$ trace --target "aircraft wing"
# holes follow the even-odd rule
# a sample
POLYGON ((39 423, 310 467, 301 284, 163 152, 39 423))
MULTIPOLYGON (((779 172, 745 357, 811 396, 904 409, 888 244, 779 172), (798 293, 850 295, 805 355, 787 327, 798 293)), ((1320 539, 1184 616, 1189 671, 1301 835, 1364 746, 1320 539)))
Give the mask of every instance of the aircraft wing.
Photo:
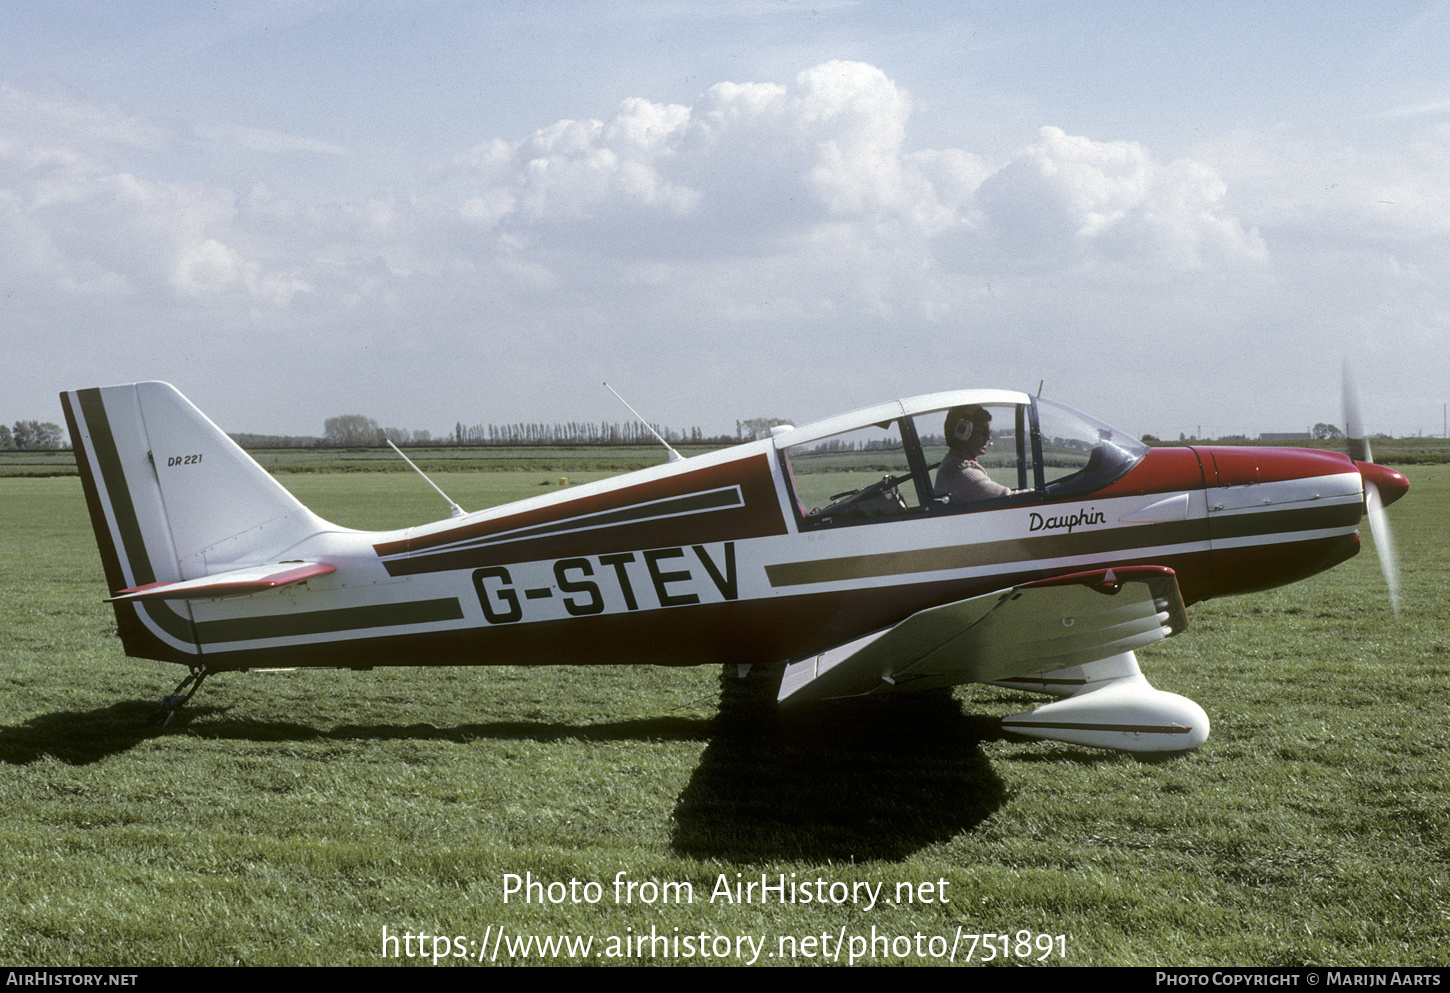
POLYGON ((185 581, 152 583, 119 591, 104 602, 153 600, 160 599, 208 599, 243 595, 265 591, 334 572, 334 566, 321 563, 297 561, 277 563, 228 571, 185 581))
POLYGON ((924 689, 973 682, 986 682, 1077 665, 1147 646, 1186 628, 1186 613, 1173 570, 1159 566, 1134 566, 1053 577, 920 611, 893 626, 788 665, 778 697, 782 704, 869 694, 894 689, 924 689))

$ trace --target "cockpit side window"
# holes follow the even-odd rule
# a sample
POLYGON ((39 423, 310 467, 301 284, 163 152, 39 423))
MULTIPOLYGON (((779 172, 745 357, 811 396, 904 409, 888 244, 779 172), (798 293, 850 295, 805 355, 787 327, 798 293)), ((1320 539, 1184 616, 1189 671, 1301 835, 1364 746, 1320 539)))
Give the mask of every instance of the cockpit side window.
POLYGON ((954 408, 915 415, 912 420, 921 445, 922 458, 931 482, 932 513, 953 513, 1006 506, 1035 499, 1029 408, 1023 404, 988 404, 954 408), (970 430, 965 429, 964 419, 972 424, 970 430))
POLYGON ((781 455, 787 478, 793 483, 801 526, 808 528, 829 527, 885 521, 923 513, 922 491, 914 463, 919 464, 903 436, 900 421, 889 421, 783 449, 781 455))

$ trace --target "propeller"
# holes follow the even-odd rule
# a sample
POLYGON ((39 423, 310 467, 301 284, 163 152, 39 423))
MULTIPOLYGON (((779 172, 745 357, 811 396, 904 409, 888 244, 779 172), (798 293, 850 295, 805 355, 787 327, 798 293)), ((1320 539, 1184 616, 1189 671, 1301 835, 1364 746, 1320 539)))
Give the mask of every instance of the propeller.
POLYGON ((1361 415, 1357 388, 1347 363, 1342 367, 1342 408, 1345 421, 1348 455, 1352 460, 1373 463, 1373 458, 1368 439, 1365 432, 1361 415))
POLYGON ((1363 480, 1365 509, 1382 572, 1386 580, 1394 616, 1399 617, 1400 587, 1398 560, 1391 531, 1384 508, 1407 491, 1408 483, 1400 473, 1375 464, 1360 413, 1357 391, 1346 362, 1342 377, 1342 397, 1349 457, 1355 461, 1363 480))

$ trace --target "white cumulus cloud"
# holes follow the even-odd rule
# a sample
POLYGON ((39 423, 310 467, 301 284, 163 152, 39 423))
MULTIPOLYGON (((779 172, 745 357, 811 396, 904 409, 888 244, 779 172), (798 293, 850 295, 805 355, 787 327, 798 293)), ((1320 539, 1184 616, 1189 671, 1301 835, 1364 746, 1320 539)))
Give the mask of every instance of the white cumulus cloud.
POLYGON ((1207 165, 1190 159, 1160 163, 1140 143, 1123 141, 1100 142, 1050 126, 1041 128, 1041 141, 1027 148, 982 183, 977 196, 996 241, 1014 255, 1058 262, 1076 260, 1157 262, 1177 269, 1195 269, 1211 263, 1261 261, 1267 257, 1263 238, 1222 209, 1227 186, 1207 165))

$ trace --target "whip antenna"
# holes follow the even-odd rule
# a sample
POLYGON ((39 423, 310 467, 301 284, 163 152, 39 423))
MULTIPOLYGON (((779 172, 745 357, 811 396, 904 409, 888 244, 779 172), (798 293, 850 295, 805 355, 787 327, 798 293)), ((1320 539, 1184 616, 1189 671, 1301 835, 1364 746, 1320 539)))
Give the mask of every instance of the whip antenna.
POLYGON ((461 516, 466 513, 461 507, 451 500, 443 490, 439 487, 385 435, 385 440, 388 444, 405 462, 422 476, 425 480, 451 506, 450 518, 461 516))
POLYGON ((683 457, 619 394, 605 381, 604 386, 614 395, 667 450, 670 454, 667 462, 682 461, 683 457))

